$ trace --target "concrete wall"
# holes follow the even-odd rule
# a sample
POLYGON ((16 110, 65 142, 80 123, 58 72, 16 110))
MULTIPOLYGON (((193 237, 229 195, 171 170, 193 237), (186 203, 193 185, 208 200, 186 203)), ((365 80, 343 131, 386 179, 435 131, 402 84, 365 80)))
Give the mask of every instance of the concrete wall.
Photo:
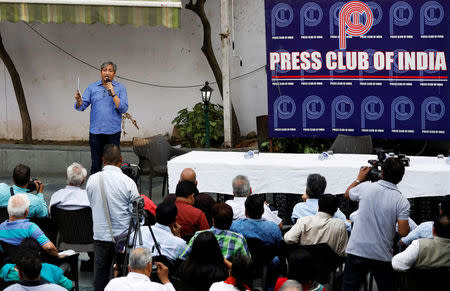
MULTIPOLYGON (((191 11, 182 8, 182 26, 179 30, 160 27, 107 26, 102 24, 86 25, 34 23, 30 24, 46 37, 72 54, 97 67, 105 60, 114 60, 118 66, 118 75, 149 83, 179 86, 201 84, 206 80, 214 81, 209 65, 201 52, 202 30, 198 17, 191 11)), ((79 75, 82 88, 99 79, 99 72, 72 58, 45 41, 23 23, 0 23, 0 29, 5 47, 11 56, 21 77, 33 126, 33 138, 48 140, 88 140, 89 118, 89 109, 81 113, 73 109, 74 95, 79 75)), ((171 122, 181 108, 191 107, 200 100, 199 88, 169 89, 153 87, 116 79, 127 87, 129 99, 129 112, 138 123, 140 130, 136 130, 130 123, 126 124, 126 136, 121 140, 129 140, 134 136, 148 136, 160 133, 172 132, 171 122)), ((239 58, 232 58, 231 71, 232 77, 252 71, 266 63, 265 52, 264 0, 240 0, 234 2, 236 48, 243 60, 243 67, 239 66, 239 58)), ((232 82, 232 97, 243 134, 256 129, 256 116, 267 113, 266 73, 264 69, 232 82)), ((2 62, 0 68, 0 138, 21 139, 21 121, 15 96, 9 75, 2 62)), ((210 0, 205 6, 212 25, 212 33, 216 55, 220 64, 220 1, 210 0)), ((222 103, 217 87, 213 85, 213 102, 222 103)))

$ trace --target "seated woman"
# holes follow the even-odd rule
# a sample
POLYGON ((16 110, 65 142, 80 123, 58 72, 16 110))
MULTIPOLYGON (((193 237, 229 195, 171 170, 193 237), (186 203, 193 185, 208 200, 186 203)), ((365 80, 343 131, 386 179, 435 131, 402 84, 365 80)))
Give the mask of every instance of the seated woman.
POLYGON ((183 290, 189 290, 208 291, 212 283, 222 281, 228 277, 229 273, 227 266, 232 266, 229 262, 224 259, 221 249, 214 234, 206 230, 197 236, 193 243, 191 252, 189 257, 181 266, 181 276, 184 286, 183 290))
POLYGON ((254 268, 252 260, 250 257, 243 255, 239 255, 233 259, 231 268, 230 275, 225 281, 217 282, 211 285, 209 291, 242 291, 251 290, 252 285, 253 281, 253 272, 254 268))
MULTIPOLYGON (((57 284, 67 289, 67 290, 71 290, 74 285, 72 281, 63 275, 63 270, 60 268, 54 265, 46 263, 42 263, 41 278, 47 282, 57 284)), ((18 271, 15 264, 5 264, 0 271, 0 278, 7 282, 17 282, 20 280, 18 271)), ((18 253, 16 254, 16 258, 21 257, 21 250, 30 250, 36 253, 36 254, 41 255, 42 249, 37 240, 31 237, 23 239, 18 249, 18 253)))
POLYGON ((316 276, 313 265, 313 258, 309 252, 302 249, 298 249, 289 255, 288 260, 288 268, 287 277, 278 278, 275 288, 275 291, 278 291, 284 283, 288 280, 295 280, 299 282, 302 286, 303 290, 314 291, 326 291, 324 287, 320 284, 315 281, 316 276))

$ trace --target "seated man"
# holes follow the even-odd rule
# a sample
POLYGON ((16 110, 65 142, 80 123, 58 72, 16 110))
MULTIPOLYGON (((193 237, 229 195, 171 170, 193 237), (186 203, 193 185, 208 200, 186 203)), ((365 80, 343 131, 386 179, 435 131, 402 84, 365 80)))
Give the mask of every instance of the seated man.
POLYGON ((448 215, 442 215, 434 221, 433 234, 434 238, 423 238, 413 241, 410 246, 406 248, 406 250, 394 256, 392 260, 392 265, 395 271, 406 271, 412 267, 419 269, 432 269, 444 267, 446 268, 450 268, 450 221, 448 215))
POLYGON ((298 219, 296 223, 284 236, 285 242, 289 244, 312 245, 323 243, 327 243, 336 254, 340 256, 345 256, 345 251, 348 240, 348 234, 346 230, 345 224, 341 219, 333 218, 333 216, 337 210, 337 198, 330 194, 323 194, 325 195, 320 195, 318 204, 319 204, 318 212, 313 216, 306 216, 298 219))
MULTIPOLYGON (((411 242, 417 239, 422 238, 433 238, 433 221, 427 221, 420 224, 415 228, 411 228, 409 234, 401 238, 399 242, 400 246, 404 249, 411 244, 411 242)), ((442 215, 443 214, 450 216, 450 195, 447 195, 442 198, 440 205, 439 213, 442 215)))
POLYGON ((176 191, 176 199, 175 203, 178 212, 177 217, 177 222, 181 227, 181 237, 186 238, 193 235, 196 231, 208 229, 209 227, 205 214, 200 210, 194 207, 193 208, 194 200, 194 194, 197 190, 195 184, 189 181, 182 181, 177 184, 176 191))
POLYGON ((176 222, 177 212, 176 206, 172 203, 160 203, 156 209, 156 224, 152 226, 142 226, 141 229, 144 247, 152 251, 152 255, 156 256, 160 255, 156 247, 152 236, 149 229, 151 227, 162 254, 170 260, 175 261, 182 252, 183 252, 187 245, 185 241, 181 237, 180 233, 181 229, 180 225, 176 222))
MULTIPOLYGON (((243 235, 229 230, 233 221, 233 215, 232 208, 225 203, 217 203, 212 208, 212 217, 213 227, 208 230, 214 234, 221 248, 223 256, 228 260, 230 260, 234 257, 240 254, 249 256, 249 253, 246 241, 243 235)), ((186 260, 190 254, 194 240, 202 231, 198 231, 190 241, 187 248, 185 249, 180 258, 186 260)))
POLYGON ((91 207, 88 199, 86 190, 80 188, 86 180, 87 172, 85 168, 81 165, 77 163, 73 163, 68 167, 66 172, 67 182, 68 185, 63 189, 56 191, 51 197, 49 205, 49 210, 54 204, 59 208, 66 210, 76 210, 87 207, 91 207))
MULTIPOLYGON (((227 200, 226 203, 232 207, 233 211, 233 220, 245 218, 245 205, 246 198, 252 194, 252 189, 250 185, 249 181, 247 177, 242 175, 238 175, 233 179, 232 183, 234 199, 232 200, 227 200)), ((262 216, 265 220, 274 222, 282 229, 282 219, 275 214, 271 211, 268 205, 264 204, 264 212, 262 216)))
POLYGON ((40 257, 34 251, 28 250, 21 250, 22 253, 20 257, 16 262, 16 266, 18 270, 19 274, 20 282, 10 286, 4 290, 7 291, 21 291, 26 290, 41 291, 53 291, 66 290, 66 289, 58 285, 50 283, 41 279, 41 272, 42 266, 40 257))
POLYGON ((44 185, 39 181, 31 182, 30 175, 31 171, 29 167, 25 165, 19 164, 14 168, 13 173, 13 180, 14 184, 13 186, 9 186, 3 183, 0 184, 0 207, 5 207, 8 205, 8 201, 11 196, 22 193, 27 195, 30 202, 30 209, 28 215, 30 217, 48 217, 48 210, 46 202, 45 202, 43 193, 44 185), (28 188, 30 183, 34 183, 37 193, 35 194, 31 194, 28 188))
POLYGON ((262 198, 256 195, 249 195, 245 202, 245 212, 246 218, 242 219, 234 220, 229 230, 242 234, 246 239, 255 238, 264 242, 266 246, 278 248, 283 240, 282 235, 278 225, 271 221, 267 221, 262 217, 264 210, 264 202, 262 198))
MULTIPOLYGON (((319 174, 310 174, 307 178, 306 188, 305 193, 302 197, 303 201, 295 205, 292 213, 291 220, 295 223, 297 219, 302 217, 307 216, 315 215, 318 210, 318 199, 325 191, 327 184, 325 177, 324 177, 319 174)), ((345 222, 347 230, 351 232, 351 223, 347 219, 345 215, 338 209, 332 217, 341 219, 345 222)))
MULTIPOLYGON (((47 254, 51 256, 58 257, 58 252, 55 246, 35 223, 30 222, 26 218, 29 212, 30 202, 26 194, 16 194, 9 199, 8 206, 9 220, 6 221, 0 224, 0 241, 13 245, 19 245, 24 238, 31 237, 37 240, 47 254)), ((3 251, 1 248, 0 246, 0 250, 3 251)))
POLYGON ((169 270, 165 265, 159 262, 155 262, 158 276, 162 284, 150 281, 150 277, 152 270, 152 256, 150 251, 144 248, 137 248, 131 251, 129 259, 129 272, 127 276, 112 279, 104 289, 106 291, 125 291, 150 290, 159 291, 159 290, 176 291, 169 279, 169 270))

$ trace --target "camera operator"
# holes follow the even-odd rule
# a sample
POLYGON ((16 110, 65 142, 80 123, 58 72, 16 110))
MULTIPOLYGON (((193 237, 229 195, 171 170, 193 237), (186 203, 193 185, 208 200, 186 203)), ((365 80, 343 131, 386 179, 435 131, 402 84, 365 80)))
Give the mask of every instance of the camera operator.
POLYGON ((356 179, 346 190, 345 197, 355 201, 359 201, 358 215, 356 216, 352 232, 346 249, 347 257, 344 274, 343 290, 358 290, 369 270, 374 276, 379 290, 394 290, 394 274, 390 263, 393 256, 393 245, 396 232, 396 223, 398 223, 398 233, 402 236, 408 235, 409 229, 408 220, 410 208, 409 202, 401 193, 396 186, 402 179, 405 172, 405 166, 399 158, 390 157, 383 162, 381 174, 382 179, 374 183, 366 182, 370 167, 362 167, 356 179))
POLYGON ((39 218, 48 216, 48 208, 43 195, 44 184, 40 181, 35 179, 32 180, 30 175, 31 171, 29 167, 25 165, 19 164, 14 168, 12 177, 13 179, 14 185, 10 186, 4 183, 0 183, 0 207, 7 207, 9 198, 17 194, 26 194, 30 202, 30 207, 28 217, 39 217, 39 218), (36 194, 32 194, 33 191, 36 191, 36 194))
POLYGON ((103 290, 109 281, 110 269, 115 251, 115 243, 119 237, 127 234, 132 214, 132 201, 139 197, 138 191, 135 182, 121 171, 122 157, 119 147, 113 144, 105 145, 102 158, 104 166, 102 171, 96 173, 90 176, 86 188, 89 201, 92 209, 94 240, 94 254, 95 258, 94 267, 94 284, 95 290, 103 290), (103 198, 102 190, 104 194, 105 202, 103 198))

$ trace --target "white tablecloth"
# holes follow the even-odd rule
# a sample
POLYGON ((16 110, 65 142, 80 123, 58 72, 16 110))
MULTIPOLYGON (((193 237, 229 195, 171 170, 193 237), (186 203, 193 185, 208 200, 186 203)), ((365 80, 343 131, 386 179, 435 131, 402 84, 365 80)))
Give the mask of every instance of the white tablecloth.
MULTIPOLYGON (((320 161, 317 154, 295 154, 261 153, 258 158, 244 159, 244 152, 222 152, 194 151, 172 159, 168 163, 169 187, 170 193, 175 193, 176 186, 182 169, 190 167, 196 171, 199 191, 228 194, 232 194, 232 179, 239 174, 245 175, 249 178, 253 193, 304 193, 306 186, 306 177, 312 173, 319 173, 327 179, 326 193, 337 194, 344 193, 346 189, 356 178, 360 167, 367 164, 368 159, 376 159, 376 155, 337 154, 326 160, 320 161)), ((411 157, 411 166, 406 168, 406 172, 402 182, 398 184, 399 189, 407 198, 425 196, 438 196, 450 194, 450 166, 435 157, 411 157)))

